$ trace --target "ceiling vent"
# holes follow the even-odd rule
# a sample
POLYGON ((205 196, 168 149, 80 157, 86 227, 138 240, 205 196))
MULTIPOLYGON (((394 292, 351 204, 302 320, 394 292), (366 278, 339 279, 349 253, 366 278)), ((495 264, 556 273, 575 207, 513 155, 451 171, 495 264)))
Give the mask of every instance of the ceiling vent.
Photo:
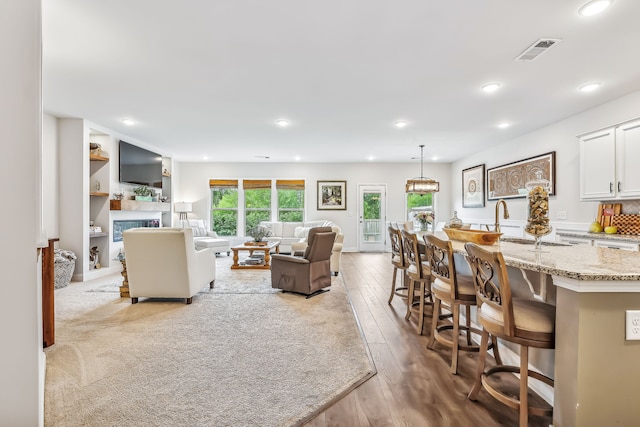
POLYGON ((562 40, 559 39, 540 39, 533 44, 524 51, 521 55, 516 58, 517 61, 531 61, 535 59, 540 55, 556 44, 562 40))

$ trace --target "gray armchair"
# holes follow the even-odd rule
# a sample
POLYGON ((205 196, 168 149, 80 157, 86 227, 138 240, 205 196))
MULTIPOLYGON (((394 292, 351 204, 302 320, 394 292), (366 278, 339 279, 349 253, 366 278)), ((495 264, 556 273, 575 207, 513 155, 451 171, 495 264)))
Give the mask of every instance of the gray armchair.
POLYGON ((329 290, 324 288, 331 286, 330 258, 336 234, 330 227, 316 227, 309 230, 308 245, 302 257, 287 255, 274 254, 271 258, 271 271, 272 287, 286 291, 304 294, 307 298, 329 290))

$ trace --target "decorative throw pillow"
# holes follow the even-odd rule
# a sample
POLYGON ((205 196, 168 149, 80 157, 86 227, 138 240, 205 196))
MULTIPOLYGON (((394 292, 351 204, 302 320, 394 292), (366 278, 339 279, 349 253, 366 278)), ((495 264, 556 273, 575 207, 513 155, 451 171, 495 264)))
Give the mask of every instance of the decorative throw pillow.
POLYGON ((306 238, 310 229, 310 227, 296 227, 294 231, 294 237, 301 238, 306 238))
POLYGON ((283 222, 282 225, 282 232, 281 237, 287 238, 288 237, 295 237, 295 230, 298 226, 299 227, 304 225, 300 222, 283 222))
POLYGON ((193 231, 193 236, 196 237, 207 237, 208 235, 207 231, 205 227, 191 227, 193 231))

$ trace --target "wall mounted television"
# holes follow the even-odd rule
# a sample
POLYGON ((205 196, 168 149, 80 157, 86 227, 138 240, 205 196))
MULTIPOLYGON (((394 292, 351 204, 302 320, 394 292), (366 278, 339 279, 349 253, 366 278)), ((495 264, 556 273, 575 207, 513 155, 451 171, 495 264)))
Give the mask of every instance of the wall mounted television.
POLYGON ((144 185, 157 188, 162 188, 162 156, 149 150, 137 146, 121 140, 119 142, 119 181, 123 183, 139 185, 144 185))

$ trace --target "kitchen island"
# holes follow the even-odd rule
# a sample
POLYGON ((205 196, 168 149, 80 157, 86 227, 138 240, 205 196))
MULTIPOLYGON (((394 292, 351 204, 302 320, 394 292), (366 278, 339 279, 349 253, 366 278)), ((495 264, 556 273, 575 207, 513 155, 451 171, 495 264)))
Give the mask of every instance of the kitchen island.
MULTIPOLYGON (((640 406, 635 402, 640 381, 640 341, 625 341, 625 310, 640 310, 640 253, 589 246, 543 246, 543 253, 532 252, 533 245, 501 241, 495 245, 482 247, 489 250, 502 251, 511 277, 519 270, 533 292, 532 297, 546 300, 556 306, 556 348, 554 354, 552 371, 555 382, 553 393, 554 427, 619 425, 623 426, 640 425, 640 406)), ((455 253, 466 254, 463 242, 452 241, 455 253)), ((448 239, 444 233, 435 233, 439 238, 448 239)))

